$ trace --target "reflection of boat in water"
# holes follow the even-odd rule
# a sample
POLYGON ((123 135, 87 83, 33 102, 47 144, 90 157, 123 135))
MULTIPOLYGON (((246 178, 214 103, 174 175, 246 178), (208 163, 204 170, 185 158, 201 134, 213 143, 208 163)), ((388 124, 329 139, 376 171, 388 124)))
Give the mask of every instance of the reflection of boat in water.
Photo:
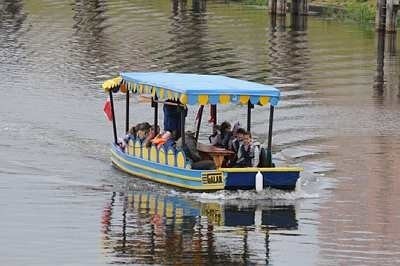
POLYGON ((136 192, 128 194, 113 194, 110 204, 103 211, 103 248, 108 257, 114 263, 132 263, 145 264, 149 263, 166 264, 204 264, 213 260, 221 262, 256 262, 260 260, 269 260, 269 231, 274 230, 296 230, 298 226, 293 205, 285 205, 275 206, 271 204, 241 207, 236 205, 225 205, 218 203, 203 203, 178 196, 165 196, 154 193, 136 192), (258 254, 253 258, 251 254, 258 254))

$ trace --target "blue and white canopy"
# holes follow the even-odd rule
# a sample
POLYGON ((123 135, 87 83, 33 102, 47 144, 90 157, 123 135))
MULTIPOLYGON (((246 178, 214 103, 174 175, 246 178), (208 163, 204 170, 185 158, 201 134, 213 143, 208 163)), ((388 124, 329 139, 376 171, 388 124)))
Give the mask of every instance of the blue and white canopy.
POLYGON ((141 94, 151 94, 162 100, 166 99, 177 100, 184 104, 198 104, 202 105, 211 104, 223 104, 234 103, 247 104, 249 100, 253 104, 265 105, 269 103, 274 106, 278 104, 280 96, 280 90, 271 86, 228 77, 220 75, 206 75, 175 73, 153 72, 129 72, 127 73, 121 73, 121 77, 106 81, 103 85, 103 89, 107 91, 111 90, 116 91, 119 87, 122 92, 130 91, 141 94))

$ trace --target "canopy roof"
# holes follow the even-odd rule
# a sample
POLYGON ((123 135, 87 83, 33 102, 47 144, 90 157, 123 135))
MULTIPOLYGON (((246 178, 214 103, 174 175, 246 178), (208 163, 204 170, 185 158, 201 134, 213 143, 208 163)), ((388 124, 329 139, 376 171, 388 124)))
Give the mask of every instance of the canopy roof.
POLYGON ((220 75, 206 75, 175 73, 153 72, 130 72, 128 73, 121 73, 121 77, 106 81, 102 86, 105 91, 113 90, 115 93, 119 88, 123 93, 127 90, 137 93, 151 94, 159 99, 165 99, 178 100, 184 104, 221 104, 236 103, 247 104, 249 100, 253 104, 257 104, 264 105, 268 103, 275 105, 279 102, 280 91, 272 86, 262 84, 228 77, 220 75))

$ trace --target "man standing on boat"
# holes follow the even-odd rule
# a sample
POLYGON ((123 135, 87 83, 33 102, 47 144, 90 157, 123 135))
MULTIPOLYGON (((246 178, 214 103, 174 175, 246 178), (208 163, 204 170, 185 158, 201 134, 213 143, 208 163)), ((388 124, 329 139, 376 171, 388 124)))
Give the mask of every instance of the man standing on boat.
MULTIPOLYGON (((176 103, 174 104, 167 104, 170 103, 174 103, 173 101, 167 100, 164 105, 163 107, 164 117, 163 125, 164 127, 164 131, 169 131, 174 134, 175 138, 175 140, 179 139, 181 136, 181 117, 180 115, 181 109, 176 103)), ((185 114, 185 118, 187 115, 187 110, 186 106, 184 110, 185 114)))

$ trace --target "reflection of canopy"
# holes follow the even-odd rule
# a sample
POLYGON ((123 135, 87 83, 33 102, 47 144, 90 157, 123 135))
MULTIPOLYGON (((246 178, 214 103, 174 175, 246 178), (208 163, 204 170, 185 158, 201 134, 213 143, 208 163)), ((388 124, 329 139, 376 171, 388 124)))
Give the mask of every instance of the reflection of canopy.
POLYGON ((108 91, 115 88, 120 84, 122 93, 126 88, 130 91, 141 94, 151 94, 159 99, 166 99, 179 100, 184 104, 223 104, 234 103, 247 104, 249 100, 253 104, 265 105, 268 103, 275 105, 279 102, 280 91, 272 86, 242 80, 219 75, 207 75, 157 72, 131 72, 129 73, 121 73, 121 78, 118 78, 106 81, 103 85, 103 90, 108 91))

